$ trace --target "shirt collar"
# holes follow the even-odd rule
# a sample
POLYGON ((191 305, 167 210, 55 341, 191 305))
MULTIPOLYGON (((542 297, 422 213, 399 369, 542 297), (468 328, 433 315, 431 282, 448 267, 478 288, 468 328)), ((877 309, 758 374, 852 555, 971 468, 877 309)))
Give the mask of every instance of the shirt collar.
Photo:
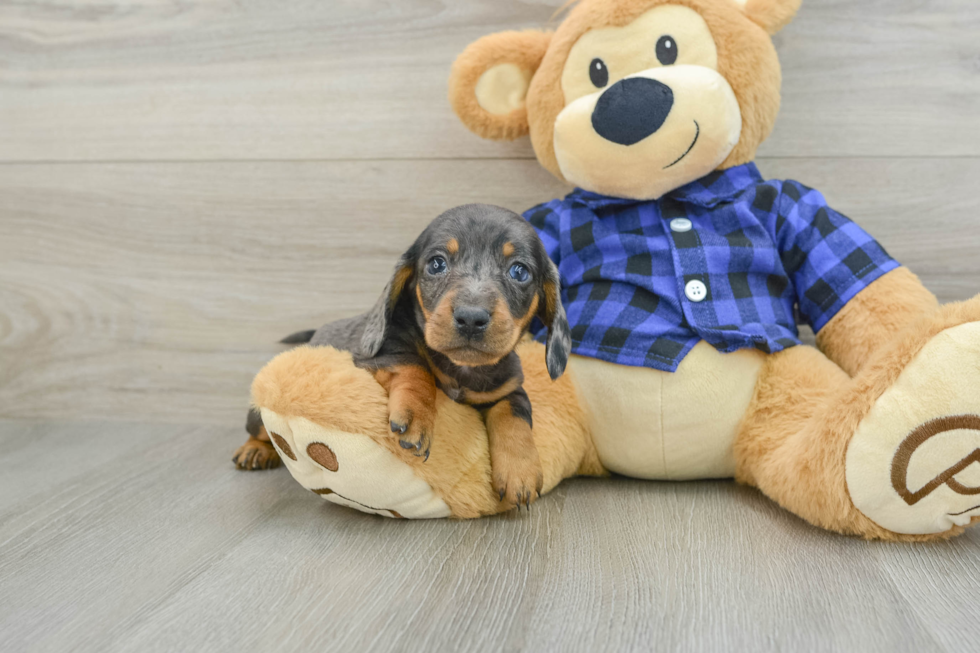
MULTIPOLYGON (((721 171, 715 171, 704 177, 672 191, 663 197, 708 208, 733 198, 742 191, 764 181, 755 164, 750 162, 721 171)), ((577 188, 565 198, 569 200, 579 202, 594 210, 616 206, 626 206, 659 200, 640 200, 607 196, 577 188)))

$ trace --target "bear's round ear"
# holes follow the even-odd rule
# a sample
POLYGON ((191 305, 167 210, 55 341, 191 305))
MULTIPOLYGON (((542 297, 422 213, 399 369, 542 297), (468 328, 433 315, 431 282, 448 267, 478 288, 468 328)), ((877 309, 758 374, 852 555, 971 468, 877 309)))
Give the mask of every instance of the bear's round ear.
POLYGON ((481 137, 496 140, 512 140, 527 134, 529 129, 525 101, 530 82, 544 56, 551 39, 551 33, 532 30, 520 32, 514 31, 492 34, 482 38, 469 45, 453 64, 449 82, 449 99, 455 112, 467 127, 481 137))
POLYGON ((762 27, 771 35, 777 33, 791 21, 801 6, 801 0, 732 0, 739 6, 749 19, 762 27))

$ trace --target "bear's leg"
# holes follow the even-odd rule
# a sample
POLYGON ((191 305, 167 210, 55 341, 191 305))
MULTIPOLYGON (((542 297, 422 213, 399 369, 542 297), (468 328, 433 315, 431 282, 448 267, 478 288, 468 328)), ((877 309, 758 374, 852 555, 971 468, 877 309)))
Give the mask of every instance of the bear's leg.
POLYGON ((846 433, 836 433, 829 419, 841 390, 852 383, 847 374, 813 347, 798 346, 770 356, 761 374, 752 403, 735 442, 736 480, 755 487, 787 509, 816 525, 839 532, 853 532, 852 522, 859 519, 846 493, 842 465, 848 438, 846 433))
POLYGON ((844 533, 889 540, 924 540, 953 536, 980 518, 980 299, 945 307, 920 321, 879 351, 853 379, 816 349, 798 346, 769 358, 735 445, 737 480, 755 486, 786 508, 817 526, 844 533))
MULTIPOLYGON (((389 396, 371 373, 355 367, 350 354, 327 347, 305 347, 288 350, 271 361, 256 377, 252 387, 252 402, 261 413, 261 421, 287 469, 301 485, 331 502, 389 517, 475 517, 511 510, 513 502, 503 501, 492 491, 490 457, 486 430, 480 412, 438 394, 430 458, 420 457, 403 448, 389 426, 389 396)), ((533 440, 541 462, 543 494, 570 475, 603 473, 569 374, 553 382, 545 366, 544 347, 534 342, 518 346, 525 374, 524 387, 534 408, 533 440)))

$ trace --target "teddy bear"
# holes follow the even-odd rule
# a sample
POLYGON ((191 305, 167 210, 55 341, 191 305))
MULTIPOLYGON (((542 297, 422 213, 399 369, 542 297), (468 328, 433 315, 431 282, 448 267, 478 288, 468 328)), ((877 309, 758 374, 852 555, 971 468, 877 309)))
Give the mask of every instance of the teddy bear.
MULTIPOLYGON (((561 295, 571 329, 572 351, 565 375, 552 381, 545 364, 542 324, 518 349, 534 414, 533 435, 543 470, 543 495, 572 475, 617 475, 664 480, 731 478, 754 488, 816 527, 869 539, 917 541, 955 536, 980 518, 980 298, 944 306, 856 223, 832 209, 819 192, 795 181, 764 180, 752 160, 771 131, 780 105, 781 70, 771 36, 793 19, 801 0, 579 0, 553 32, 529 30, 491 34, 472 43, 454 62, 448 96, 459 119, 478 136, 493 140, 529 136, 539 163, 576 190, 525 212, 561 273, 561 295), (801 342, 796 324, 808 323, 816 334, 816 347, 801 342)), ((393 518, 479 517, 513 509, 492 492, 485 425, 476 411, 438 394, 431 456, 425 461, 402 449, 388 427, 385 391, 370 373, 355 366, 349 353, 326 347, 299 346, 275 357, 254 379, 251 401, 271 444, 297 482, 329 501, 393 518)))

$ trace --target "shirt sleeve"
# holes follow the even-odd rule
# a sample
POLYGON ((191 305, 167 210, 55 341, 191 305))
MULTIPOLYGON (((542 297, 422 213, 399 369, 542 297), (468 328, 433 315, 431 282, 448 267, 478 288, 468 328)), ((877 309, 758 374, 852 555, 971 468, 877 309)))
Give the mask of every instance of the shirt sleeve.
MULTIPOLYGON (((548 255, 557 266, 560 262, 560 216, 556 209, 560 206, 560 200, 553 201, 533 207, 523 214, 524 219, 534 227, 546 250, 548 255)), ((546 330, 546 326, 535 316, 529 328, 529 332, 536 337, 541 336, 546 330)))
POLYGON ((796 292, 800 315, 816 332, 823 328, 850 300, 876 280, 899 265, 874 238, 848 218, 829 207, 822 194, 795 181, 784 181, 760 187, 760 191, 775 196, 772 228, 784 269, 791 280, 796 292), (768 186, 769 191, 761 191, 768 186))

